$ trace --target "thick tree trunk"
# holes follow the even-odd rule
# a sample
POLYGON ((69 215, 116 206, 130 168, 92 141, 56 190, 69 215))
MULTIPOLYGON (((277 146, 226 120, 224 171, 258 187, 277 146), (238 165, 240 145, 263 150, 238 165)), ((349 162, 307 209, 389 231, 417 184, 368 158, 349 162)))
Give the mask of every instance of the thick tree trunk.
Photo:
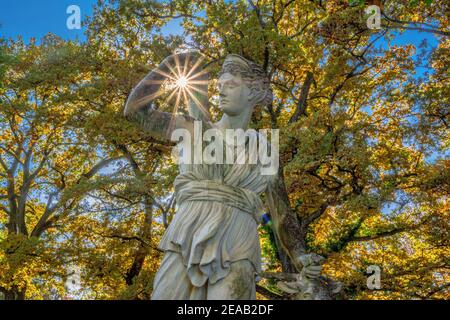
MULTIPOLYGON (((298 242, 295 246, 301 250, 306 251, 306 240, 308 229, 303 222, 295 214, 295 218, 287 219, 287 223, 283 223, 280 233, 284 232, 284 235, 275 234, 275 240, 277 248, 278 256, 282 265, 282 270, 284 274, 297 274, 298 272, 292 263, 287 253, 282 248, 280 241, 280 236, 292 242, 298 242)), ((337 295, 340 289, 340 284, 325 277, 321 276, 319 279, 311 280, 312 289, 310 293, 306 294, 300 292, 297 294, 290 297, 290 299, 311 300, 332 300, 337 298, 337 295)), ((278 185, 276 186, 276 190, 280 198, 283 199, 286 204, 289 204, 288 192, 285 183, 282 164, 280 162, 280 166, 278 174, 278 185)), ((292 212, 279 212, 283 215, 292 215, 292 212)))
POLYGON ((0 300, 4 299, 5 300, 25 300, 25 297, 26 289, 19 290, 17 287, 13 287, 10 289, 0 288, 0 300))
MULTIPOLYGON (((127 271, 125 279, 128 286, 132 285, 135 278, 139 276, 146 258, 149 254, 151 249, 147 244, 141 242, 136 252, 132 265, 128 271, 127 271)), ((142 238, 150 243, 152 238, 152 231, 153 209, 152 210, 153 201, 149 195, 145 195, 144 200, 145 216, 142 228, 142 238)))
MULTIPOLYGON (((282 265, 282 271, 286 273, 295 273, 296 270, 289 257, 287 253, 283 250, 280 242, 279 235, 275 232, 275 241, 276 243, 278 256, 282 265)), ((283 231, 290 234, 292 230, 296 230, 295 234, 298 238, 294 240, 299 242, 299 247, 305 248, 305 244, 306 234, 302 234, 300 226, 300 221, 292 219, 289 222, 289 226, 286 225, 283 231)), ((282 200, 287 204, 289 204, 289 200, 288 193, 286 187, 284 178, 283 167, 281 163, 280 164, 278 174, 278 183, 276 187, 276 191, 282 200)), ((286 215, 290 214, 289 212, 285 212, 282 214, 286 215)))

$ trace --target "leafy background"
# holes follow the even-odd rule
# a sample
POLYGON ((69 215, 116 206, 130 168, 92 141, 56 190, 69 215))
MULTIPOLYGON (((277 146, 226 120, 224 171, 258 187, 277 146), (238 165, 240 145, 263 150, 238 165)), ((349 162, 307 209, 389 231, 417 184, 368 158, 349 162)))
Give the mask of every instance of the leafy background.
MULTIPOLYGON (((323 274, 343 283, 343 299, 446 299, 449 295, 449 75, 449 9, 447 1, 368 1, 361 3, 310 0, 208 1, 100 1, 78 1, 84 16, 82 31, 65 30, 67 2, 2 2, 0 61, 0 296, 7 299, 147 299, 151 296, 152 281, 162 256, 156 245, 175 212, 172 183, 177 171, 169 156, 170 148, 143 134, 124 119, 121 112, 129 90, 167 55, 180 48, 199 49, 208 59, 213 77, 227 53, 238 53, 262 64, 269 74, 275 95, 274 104, 254 113, 251 126, 255 128, 279 128, 285 187, 303 232, 298 241, 326 258, 323 274), (381 30, 366 29, 364 6, 373 3, 380 5, 383 13, 381 30), (366 288, 367 266, 378 265, 382 270, 380 291, 366 288)), ((284 270, 268 226, 260 228, 264 270, 278 272, 284 270)), ((277 293, 273 282, 264 279, 259 285, 277 293)), ((213 117, 221 116, 214 99, 212 99, 213 117)), ((218 93, 212 80, 209 90, 212 98, 218 93)))

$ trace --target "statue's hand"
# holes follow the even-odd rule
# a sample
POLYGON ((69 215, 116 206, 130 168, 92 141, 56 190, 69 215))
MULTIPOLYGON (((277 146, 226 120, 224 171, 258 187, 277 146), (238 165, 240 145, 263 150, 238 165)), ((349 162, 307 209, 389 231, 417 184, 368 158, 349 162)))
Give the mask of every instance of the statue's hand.
POLYGON ((299 256, 293 261, 296 268, 309 279, 314 279, 320 276, 322 268, 321 263, 324 261, 324 257, 314 253, 308 254, 303 254, 299 256))
POLYGON ((164 72, 169 74, 175 72, 174 76, 185 76, 187 81, 188 87, 186 91, 189 102, 188 107, 189 115, 195 119, 200 120, 210 121, 208 94, 209 73, 203 69, 202 58, 198 52, 192 51, 183 53, 170 55, 161 62, 160 67, 164 72))
MULTIPOLYGON (((187 72, 183 69, 192 70, 190 69, 195 68, 190 74, 194 74, 202 69, 201 63, 196 63, 200 58, 200 54, 194 51, 186 52, 185 53, 173 54, 167 57, 161 62, 159 66, 148 73, 145 78, 141 80, 135 88, 131 92, 127 100, 124 111, 124 116, 129 116, 133 114, 144 106, 150 103, 159 96, 158 92, 159 92, 161 85, 167 79, 168 75, 172 75, 169 77, 175 77, 174 72, 187 72)), ((196 81, 208 79, 208 73, 202 72, 199 77, 195 77, 196 81)), ((207 91, 207 85, 206 88, 202 88, 203 91, 207 91)))

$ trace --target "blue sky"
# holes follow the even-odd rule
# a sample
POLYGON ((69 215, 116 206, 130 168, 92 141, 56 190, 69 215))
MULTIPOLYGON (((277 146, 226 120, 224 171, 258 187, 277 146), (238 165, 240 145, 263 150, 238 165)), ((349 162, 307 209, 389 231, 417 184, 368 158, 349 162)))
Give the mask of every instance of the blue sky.
POLYGON ((32 36, 39 39, 49 32, 53 33, 65 39, 74 39, 83 37, 83 30, 69 30, 66 26, 66 21, 69 16, 66 12, 68 6, 75 4, 80 7, 82 16, 92 15, 92 7, 96 2, 96 0, 44 0, 34 1, 18 0, 14 1, 8 0, 0 0, 1 5, 0 16, 0 36, 7 38, 15 38, 20 35, 27 43, 32 36))
MULTIPOLYGON (((19 35, 27 42, 33 37, 37 39, 41 38, 50 32, 65 39, 77 39, 84 40, 83 30, 69 30, 66 26, 66 20, 71 15, 66 13, 67 8, 71 5, 76 5, 80 8, 82 17, 89 16, 93 14, 93 7, 98 0, 5 0, 0 0, 0 37, 16 39, 19 35)), ((180 33, 182 30, 179 25, 179 21, 171 21, 163 28, 163 32, 170 33, 180 33)))
MULTIPOLYGON (((41 0, 37 1, 27 0, 0 0, 0 36, 7 38, 16 38, 21 35, 27 43, 31 37, 39 39, 50 32, 65 39, 84 39, 83 30, 69 30, 66 26, 66 21, 69 16, 66 12, 67 7, 74 4, 80 7, 82 17, 93 15, 92 14, 94 6, 98 0, 41 0)), ((424 38, 428 39, 429 44, 435 46, 437 42, 435 37, 427 33, 422 33, 415 31, 408 31, 395 37, 393 44, 402 45, 410 43, 418 46, 424 38)), ((182 29, 179 25, 179 21, 170 21, 162 31, 168 33, 181 33, 182 29)))

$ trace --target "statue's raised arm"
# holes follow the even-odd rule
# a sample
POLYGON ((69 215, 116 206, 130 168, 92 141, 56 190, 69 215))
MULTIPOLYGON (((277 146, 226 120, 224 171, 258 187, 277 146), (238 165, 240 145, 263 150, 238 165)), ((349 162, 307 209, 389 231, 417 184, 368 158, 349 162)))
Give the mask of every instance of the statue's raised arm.
POLYGON ((136 123, 144 131, 156 138, 164 140, 170 140, 173 130, 180 128, 186 129, 192 132, 194 120, 200 117, 204 119, 208 117, 207 106, 208 102, 207 91, 208 73, 202 70, 200 61, 195 53, 184 53, 172 55, 163 60, 158 67, 153 70, 144 78, 139 82, 129 95, 125 105, 124 114, 127 119, 136 123), (175 86, 171 101, 177 106, 181 99, 189 99, 189 113, 193 116, 182 115, 174 113, 165 112, 155 109, 152 102, 163 94, 162 85, 167 81, 173 81, 172 87, 175 86))

